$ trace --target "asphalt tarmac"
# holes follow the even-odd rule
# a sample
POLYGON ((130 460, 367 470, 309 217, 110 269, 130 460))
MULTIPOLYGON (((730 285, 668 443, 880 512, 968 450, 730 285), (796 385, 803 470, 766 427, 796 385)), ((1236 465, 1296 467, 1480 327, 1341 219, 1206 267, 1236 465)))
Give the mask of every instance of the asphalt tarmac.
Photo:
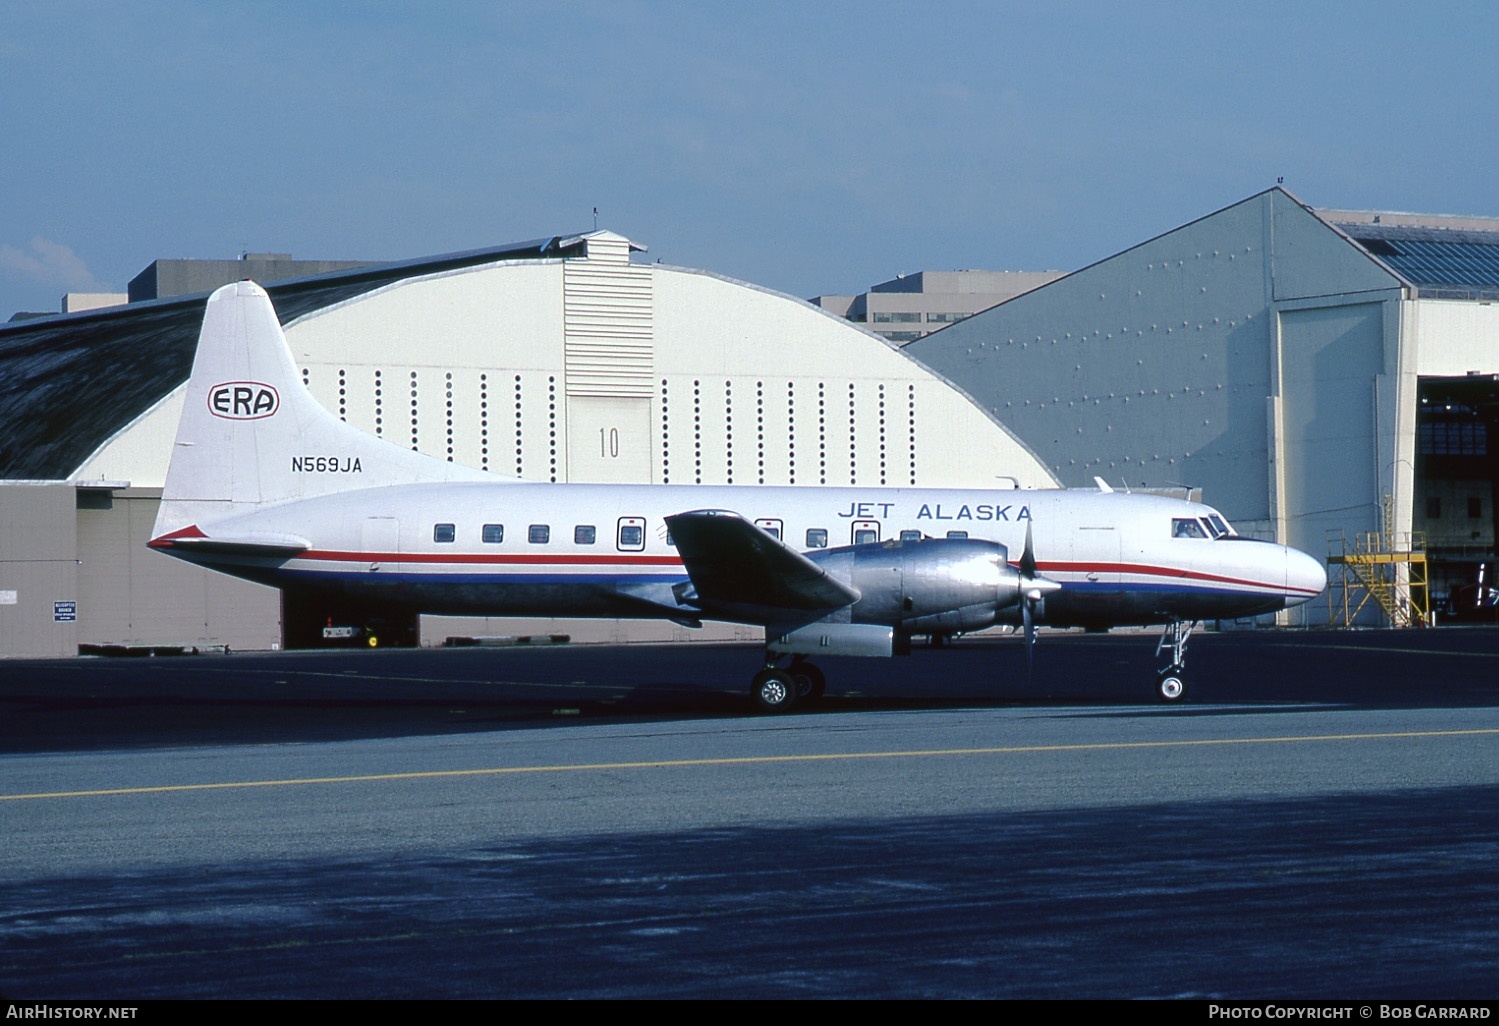
POLYGON ((804 714, 753 716, 744 693, 758 656, 751 645, 268 654, 0 663, 0 995, 15 1001, 208 997, 662 997, 1499 998, 1499 630, 1415 631, 1198 634, 1189 653, 1193 698, 1179 707, 1151 701, 1153 638, 1125 635, 1044 637, 1029 683, 1018 641, 971 641, 894 660, 827 660, 828 698, 804 714))

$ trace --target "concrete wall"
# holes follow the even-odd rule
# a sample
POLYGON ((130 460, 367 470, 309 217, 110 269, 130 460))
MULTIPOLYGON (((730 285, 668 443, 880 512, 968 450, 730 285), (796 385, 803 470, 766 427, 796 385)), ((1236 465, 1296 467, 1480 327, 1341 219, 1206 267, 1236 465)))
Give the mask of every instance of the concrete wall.
POLYGON ((1490 302, 1423 300, 1411 305, 1408 344, 1413 361, 1412 371, 1417 375, 1461 377, 1471 372, 1486 374, 1499 373, 1499 305, 1490 302))
POLYGON ((79 503, 76 525, 80 606, 88 615, 79 619, 79 643, 139 645, 226 646, 236 649, 270 649, 279 642, 279 598, 276 590, 199 568, 147 548, 160 499, 160 489, 127 489, 98 493, 79 503))
POLYGON ((275 590, 225 577, 149 550, 147 543, 160 499, 160 489, 77 488, 73 483, 0 482, 0 657, 52 657, 77 655, 79 645, 184 646, 228 646, 241 649, 268 649, 279 643, 279 600, 275 590))
POLYGON ((79 628, 90 614, 86 603, 80 599, 74 526, 75 490, 70 485, 55 483, 36 484, 6 483, 0 486, 0 656, 53 657, 76 655, 79 628))
POLYGON ((139 302, 168 297, 209 292, 230 282, 247 279, 268 283, 363 266, 363 261, 344 261, 293 260, 287 254, 251 254, 244 258, 231 260, 164 259, 155 261, 137 275, 128 285, 129 302, 139 302))

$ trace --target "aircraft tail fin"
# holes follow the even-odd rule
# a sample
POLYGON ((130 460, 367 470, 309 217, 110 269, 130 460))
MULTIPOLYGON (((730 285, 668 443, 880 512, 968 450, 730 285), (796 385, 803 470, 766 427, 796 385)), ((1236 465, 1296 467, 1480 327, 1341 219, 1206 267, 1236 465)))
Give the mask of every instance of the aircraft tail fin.
POLYGON ((320 405, 302 383, 267 292, 251 281, 241 281, 219 288, 208 301, 153 537, 271 504, 356 489, 406 483, 472 480, 508 480, 399 447, 352 427, 320 405))

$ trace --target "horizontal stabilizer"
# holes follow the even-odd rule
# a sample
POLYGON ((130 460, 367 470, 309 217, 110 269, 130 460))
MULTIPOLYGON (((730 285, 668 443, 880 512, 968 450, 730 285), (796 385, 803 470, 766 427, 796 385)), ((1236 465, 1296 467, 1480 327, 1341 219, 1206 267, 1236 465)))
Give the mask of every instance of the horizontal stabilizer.
POLYGON ((823 568, 735 513, 718 510, 699 510, 666 517, 674 543, 704 609, 751 606, 792 611, 831 611, 859 601, 860 591, 831 577, 823 568))
POLYGON ((153 540, 149 544, 156 548, 174 548, 186 551, 229 553, 248 555, 291 556, 307 551, 311 546, 310 541, 298 536, 274 533, 254 533, 208 537, 193 525, 153 540))

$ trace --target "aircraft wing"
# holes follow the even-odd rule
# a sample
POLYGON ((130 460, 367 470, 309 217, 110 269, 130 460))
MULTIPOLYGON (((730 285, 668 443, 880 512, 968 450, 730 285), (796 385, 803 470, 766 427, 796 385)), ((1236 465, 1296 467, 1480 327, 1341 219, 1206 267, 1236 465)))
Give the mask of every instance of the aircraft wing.
POLYGON ((723 608, 824 612, 838 609, 860 600, 860 591, 831 577, 821 566, 731 511, 698 510, 665 517, 674 543, 704 609, 723 608))

